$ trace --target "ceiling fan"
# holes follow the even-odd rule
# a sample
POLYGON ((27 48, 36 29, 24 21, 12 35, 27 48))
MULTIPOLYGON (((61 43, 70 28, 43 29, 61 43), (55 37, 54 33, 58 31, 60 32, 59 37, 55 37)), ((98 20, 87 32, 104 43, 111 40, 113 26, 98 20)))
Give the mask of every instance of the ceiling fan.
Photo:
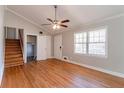
POLYGON ((60 29, 58 28, 63 27, 67 28, 68 26, 63 23, 66 23, 71 21, 67 19, 66 20, 62 20, 62 21, 57 20, 56 13, 57 15, 57 5, 54 5, 55 11, 55 19, 53 20, 49 18, 46 19, 50 22, 52 23, 48 24, 42 24, 42 26, 47 25, 53 25, 53 29, 60 29))

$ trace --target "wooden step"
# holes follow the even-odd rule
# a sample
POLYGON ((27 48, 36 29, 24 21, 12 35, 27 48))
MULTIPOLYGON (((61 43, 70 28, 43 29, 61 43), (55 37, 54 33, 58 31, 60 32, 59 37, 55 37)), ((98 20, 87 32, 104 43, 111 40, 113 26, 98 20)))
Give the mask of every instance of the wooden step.
POLYGON ((6 39, 6 42, 19 42, 19 39, 6 39))
POLYGON ((6 44, 9 43, 7 44, 13 43, 17 44, 21 42, 19 41, 7 41, 5 42, 6 44))
POLYGON ((6 58, 5 63, 13 62, 22 61, 23 61, 22 57, 19 58, 7 59, 6 58))
POLYGON ((4 44, 8 46, 9 44, 10 46, 13 45, 20 45, 20 43, 6 43, 4 44))
POLYGON ((16 42, 12 41, 14 42, 10 41, 12 42, 5 42, 5 44, 19 44, 21 42, 14 41, 16 42))
POLYGON ((10 48, 10 50, 13 49, 20 49, 20 46, 6 46, 5 48, 9 50, 10 48))
POLYGON ((5 64, 5 68, 16 66, 23 65, 24 64, 23 61, 22 62, 14 63, 5 64))
POLYGON ((20 49, 20 46, 6 46, 5 48, 9 49, 10 48, 16 48, 20 49))
POLYGON ((16 41, 14 40, 20 40, 18 39, 6 39, 6 41, 12 40, 16 41))
POLYGON ((22 49, 15 50, 17 49, 12 49, 14 50, 5 50, 6 53, 4 54, 17 54, 22 53, 21 50, 22 49))
POLYGON ((14 44, 19 44, 21 42, 7 42, 4 44, 11 44, 9 45, 14 44))
POLYGON ((13 55, 22 53, 21 49, 20 51, 9 51, 5 52, 5 55, 13 55))
POLYGON ((10 62, 5 64, 17 64, 21 63, 22 65, 23 61, 17 61, 15 62, 10 62))
POLYGON ((20 44, 7 44, 4 46, 20 46, 20 44))
POLYGON ((4 45, 9 46, 20 46, 20 44, 18 43, 7 43, 4 45))
POLYGON ((14 55, 5 55, 5 59, 12 59, 22 57, 22 54, 18 54, 14 55))
POLYGON ((6 41, 4 42, 8 43, 6 42, 11 43, 9 42, 13 43, 21 42, 18 40, 8 40, 10 41, 6 41))
POLYGON ((8 48, 4 51, 8 52, 11 51, 20 51, 22 49, 18 48, 8 48))
POLYGON ((21 48, 17 46, 18 47, 5 47, 7 51, 8 50, 20 50, 21 48))

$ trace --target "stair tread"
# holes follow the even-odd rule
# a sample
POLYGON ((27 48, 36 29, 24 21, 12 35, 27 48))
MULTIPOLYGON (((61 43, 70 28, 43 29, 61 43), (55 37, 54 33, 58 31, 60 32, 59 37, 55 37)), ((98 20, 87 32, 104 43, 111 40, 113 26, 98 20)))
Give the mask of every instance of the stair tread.
POLYGON ((6 45, 6 48, 9 48, 18 47, 19 49, 20 45, 6 45))
POLYGON ((14 47, 16 48, 9 48, 5 50, 22 50, 19 48, 14 47))
POLYGON ((6 62, 18 61, 22 61, 23 60, 20 56, 20 58, 18 58, 14 57, 16 58, 12 57, 10 58, 5 58, 6 62))
POLYGON ((5 55, 9 55, 12 54, 10 55, 18 54, 22 53, 21 50, 15 51, 17 50, 9 51, 11 50, 7 51, 4 52, 6 52, 5 55))
POLYGON ((6 51, 5 55, 6 54, 14 54, 21 53, 21 50, 17 50, 19 51, 6 51))
POLYGON ((4 65, 6 65, 11 64, 9 65, 14 64, 20 64, 18 63, 22 64, 24 62, 22 61, 18 61, 20 62, 8 63, 4 65))
POLYGON ((19 64, 23 64, 23 62, 19 62, 15 63, 9 63, 4 65, 14 65, 19 64))
POLYGON ((16 54, 10 55, 5 55, 5 57, 12 57, 10 56, 14 57, 12 56, 18 57, 23 55, 20 53, 16 54))
POLYGON ((9 48, 7 49, 6 47, 6 50, 15 50, 13 49, 18 50, 22 50, 19 48, 9 48))
POLYGON ((9 63, 4 65, 12 65, 21 64, 25 64, 23 62, 20 62, 16 63, 9 63))
POLYGON ((5 64, 5 68, 16 66, 23 65, 25 63, 18 63, 14 64, 5 64))
POLYGON ((10 59, 20 57, 22 57, 22 54, 17 54, 19 55, 9 55, 5 56, 5 59, 10 59))
POLYGON ((13 62, 14 61, 10 62, 5 62, 5 64, 12 64, 23 63, 23 61, 13 62))
POLYGON ((4 60, 7 62, 14 61, 19 61, 24 59, 20 57, 21 58, 17 58, 9 59, 4 60))
POLYGON ((23 62, 21 63, 15 63, 11 64, 13 63, 7 64, 4 65, 6 66, 10 66, 15 65, 15 66, 19 64, 21 65, 24 64, 23 62))
POLYGON ((17 43, 13 42, 15 43, 9 42, 4 43, 7 45, 20 45, 18 41, 18 43, 16 42, 17 43))

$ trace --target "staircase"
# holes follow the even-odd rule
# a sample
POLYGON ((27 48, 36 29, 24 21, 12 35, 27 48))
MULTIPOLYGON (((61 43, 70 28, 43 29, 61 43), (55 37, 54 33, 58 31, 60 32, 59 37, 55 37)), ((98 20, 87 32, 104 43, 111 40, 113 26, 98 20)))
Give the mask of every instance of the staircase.
POLYGON ((20 41, 16 39, 6 39, 5 44, 5 67, 8 68, 6 67, 11 67, 21 65, 23 65, 24 61, 23 63, 23 57, 21 48, 20 43, 20 41))

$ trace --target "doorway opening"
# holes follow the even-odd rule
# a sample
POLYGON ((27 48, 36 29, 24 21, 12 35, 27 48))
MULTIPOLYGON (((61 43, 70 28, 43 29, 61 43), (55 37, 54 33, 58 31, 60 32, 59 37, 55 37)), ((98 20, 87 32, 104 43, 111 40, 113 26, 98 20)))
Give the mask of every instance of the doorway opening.
POLYGON ((37 36, 33 35, 27 35, 27 62, 32 62, 36 61, 37 57, 37 36))

